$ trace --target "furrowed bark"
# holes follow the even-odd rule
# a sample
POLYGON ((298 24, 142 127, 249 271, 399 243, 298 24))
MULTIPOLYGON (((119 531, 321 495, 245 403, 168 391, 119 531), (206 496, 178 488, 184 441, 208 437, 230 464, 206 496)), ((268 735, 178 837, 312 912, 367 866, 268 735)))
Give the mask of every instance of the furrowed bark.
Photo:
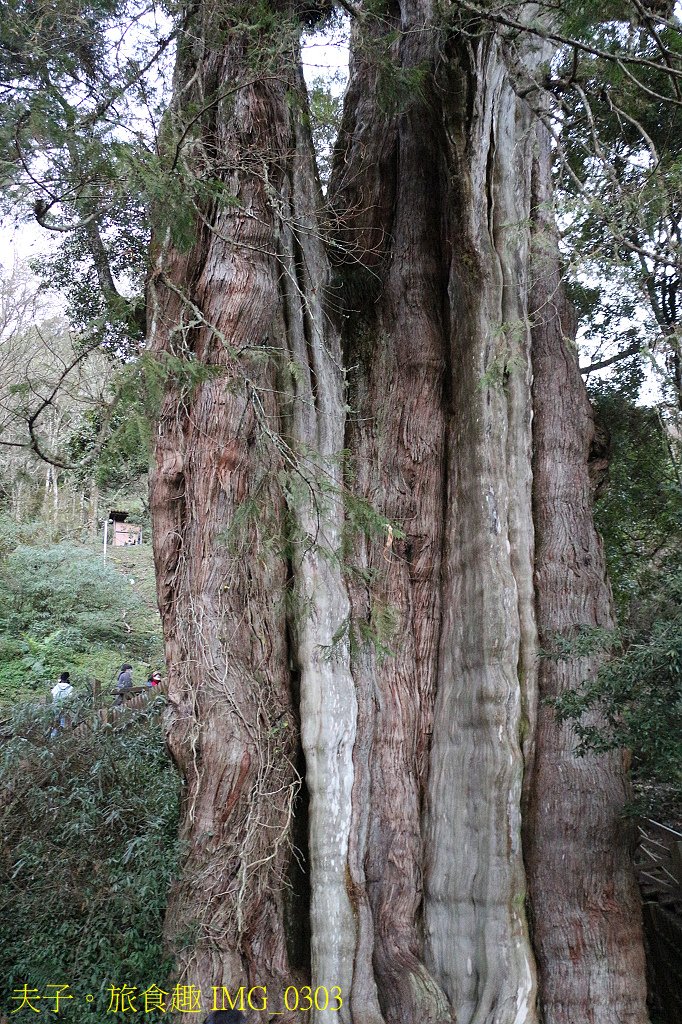
MULTIPOLYGON (((374 983, 384 1020, 450 1021, 447 998, 424 965, 420 918, 422 891, 422 843, 420 823, 433 704, 440 615, 439 577, 442 535, 444 409, 443 394, 445 356, 440 297, 443 275, 438 201, 439 125, 432 105, 416 101, 398 119, 388 117, 370 101, 376 82, 373 66, 360 58, 350 94, 362 98, 358 106, 349 105, 342 133, 343 152, 332 187, 343 197, 350 264, 344 268, 350 316, 345 333, 352 413, 347 436, 352 459, 352 489, 387 519, 387 527, 356 545, 357 576, 352 590, 355 614, 369 632, 365 650, 355 655, 354 670, 363 708, 362 727, 367 742, 356 751, 355 852, 363 871, 355 870, 356 893, 368 903, 367 927, 373 950, 374 983), (389 636, 379 636, 382 613, 392 620, 389 636), (381 658, 381 642, 391 647, 391 657, 381 658), (377 160, 382 164, 382 180, 373 175, 377 160), (369 250, 361 244, 362 238, 373 240, 369 250), (385 221, 378 213, 392 211, 385 221)), ((354 1002, 360 1020, 367 986, 358 984, 354 1002)), ((399 57, 415 64, 415 49, 399 57)))
POLYGON ((527 319, 527 275, 529 184, 522 172, 528 160, 531 135, 529 110, 515 98, 496 39, 459 52, 459 74, 450 80, 462 106, 447 110, 453 179, 458 181, 448 228, 458 243, 451 255, 448 284, 451 366, 451 414, 448 426, 448 483, 443 576, 443 619, 425 827, 426 873, 425 921, 428 959, 452 1001, 457 1022, 535 1021, 535 973, 525 914, 525 880, 521 848, 522 728, 535 703, 535 635, 531 597, 532 522, 530 504, 530 379, 527 319), (464 103, 472 113, 468 121, 462 117, 464 103))
MULTIPOLYGON (((530 187, 520 172, 529 153, 529 111, 516 103, 498 51, 481 48, 478 66, 470 67, 466 50, 448 53, 448 70, 387 127, 387 114, 372 97, 381 91, 361 48, 350 85, 332 187, 338 208, 345 205, 344 240, 366 269, 364 278, 353 261, 345 271, 350 306, 360 306, 346 333, 358 426, 350 425, 349 445, 360 468, 355 487, 405 532, 405 539, 392 544, 390 555, 375 542, 360 560, 382 580, 372 597, 390 603, 398 615, 395 656, 371 673, 376 702, 369 763, 371 808, 365 861, 374 926, 374 960, 380 1004, 387 1020, 491 1019, 500 1001, 509 1020, 534 1020, 534 976, 524 908, 525 888, 520 839, 521 737, 535 706, 535 636, 532 600, 532 521, 530 503, 530 373, 525 301, 530 187), (438 686, 426 819, 422 836, 416 827, 427 792, 425 757, 438 686), (426 872, 426 945, 420 928, 423 872, 426 872), (443 535, 443 514, 460 502, 448 534, 443 535), (478 634, 488 615, 486 649, 481 655, 478 634), (476 908, 466 919, 461 906, 476 908), (476 113, 467 123, 466 105, 476 113), (463 693, 459 681, 470 673, 463 693)), ((420 13, 406 8, 400 14, 405 37, 393 55, 404 74, 434 65, 434 34, 417 32, 420 13)))
MULTIPOLYGON (((189 850, 180 881, 171 896, 166 926, 181 976, 210 992, 210 986, 279 983, 289 976, 282 912, 282 881, 288 858, 288 826, 298 781, 293 765, 296 743, 296 716, 291 699, 285 620, 286 567, 283 558, 262 559, 261 546, 277 544, 284 504, 276 481, 282 458, 269 442, 268 431, 277 430, 276 375, 273 363, 240 361, 234 355, 242 346, 255 352, 267 346, 278 303, 277 280, 269 253, 272 239, 261 182, 243 166, 243 150, 228 183, 239 204, 214 211, 209 231, 197 218, 197 242, 186 255, 166 239, 159 254, 153 292, 152 354, 169 355, 208 370, 208 378, 182 389, 172 383, 180 370, 173 364, 159 423, 156 470, 151 486, 159 596, 169 661, 169 744, 185 778, 181 835, 189 850)), ((258 113, 276 134, 285 97, 265 85, 244 90, 230 118, 200 141, 234 155, 240 131, 247 135, 250 153, 265 142, 251 138, 250 122, 258 113)), ((213 52, 200 68, 207 81, 221 73, 224 54, 213 52)))
MULTIPOLYGON (((280 234, 284 326, 292 364, 296 367, 289 424, 299 465, 293 469, 290 508, 297 525, 293 569, 300 612, 292 626, 296 641, 296 666, 300 674, 301 738, 306 761, 306 782, 310 800, 309 817, 311 976, 314 985, 337 986, 344 992, 351 992, 356 929, 347 880, 353 776, 352 752, 356 734, 357 700, 347 647, 334 641, 349 619, 350 605, 340 563, 343 523, 343 450, 345 415, 345 383, 341 366, 340 340, 325 306, 329 283, 329 265, 316 218, 316 181, 310 134, 303 129, 301 109, 292 113, 294 145, 291 191, 282 191, 287 207, 280 234)), ((339 1012, 314 1010, 314 1019, 350 1020, 345 1006, 339 1012)))
MULTIPOLYGON (((557 262, 534 283, 535 328, 529 315, 532 227, 549 230, 531 173, 538 128, 529 106, 515 95, 504 38, 494 32, 467 40, 424 3, 404 2, 354 28, 354 60, 330 192, 336 234, 326 244, 292 22, 258 74, 254 73, 254 33, 201 4, 179 55, 173 113, 182 144, 173 163, 224 188, 196 194, 191 244, 159 237, 150 297, 152 354, 166 361, 166 392, 160 417, 152 492, 159 591, 170 671, 169 743, 186 779, 182 825, 189 852, 170 904, 166 928, 183 978, 201 986, 268 985, 276 999, 289 983, 341 987, 343 1010, 312 1010, 309 1019, 354 1024, 513 1024, 642 1021, 637 926, 627 860, 615 828, 622 785, 614 760, 590 766, 590 799, 567 738, 543 707, 538 730, 537 775, 531 773, 537 720, 537 607, 543 638, 602 615, 605 584, 585 490, 588 410, 553 315, 541 319, 559 293, 557 262), (526 837, 542 998, 538 1013, 521 834, 530 793, 526 837), (575 815, 594 823, 598 840, 568 831, 575 815), (309 915, 310 949, 291 912, 309 915), (302 870, 290 867, 293 837, 302 845, 302 870), (568 574, 582 545, 591 566, 568 574), (624 969, 614 955, 618 937, 628 950, 624 969), (572 857, 569 878, 562 875, 563 854, 572 857)), ((541 661, 544 693, 576 683, 585 666, 541 661)))
MULTIPOLYGON (((198 201, 197 242, 186 255, 166 241, 157 262, 151 351, 159 355, 171 353, 220 372, 183 394, 170 386, 160 418, 156 474, 152 485, 161 607, 171 665, 169 743, 187 781, 181 833, 191 849, 168 911, 167 931, 178 952, 180 973, 204 987, 272 984, 279 996, 291 981, 282 903, 297 780, 294 768, 299 713, 309 798, 311 887, 312 975, 316 983, 349 991, 355 930, 345 879, 350 813, 355 694, 347 658, 325 659, 349 607, 338 563, 341 517, 339 452, 343 443, 344 404, 338 342, 323 308, 328 266, 314 219, 315 180, 309 136, 303 129, 303 84, 286 57, 277 75, 237 89, 239 82, 253 77, 239 39, 211 49, 208 41, 219 28, 207 15, 189 56, 180 54, 177 89, 189 111, 200 95, 210 111, 191 140, 190 159, 220 166, 231 198, 213 209, 198 201), (293 708, 292 671, 300 673, 300 707, 293 708), (212 100, 229 83, 230 101, 212 100), (184 950, 182 935, 198 929, 184 950)), ((334 1019, 348 1019, 344 1008, 334 1019)))
POLYGON ((648 1020, 640 906, 630 855, 630 831, 621 815, 627 794, 621 754, 575 757, 575 738, 569 725, 558 725, 552 707, 544 703, 596 674, 602 656, 550 655, 558 640, 574 640, 582 628, 613 630, 614 619, 601 542, 594 528, 588 462, 594 431, 593 418, 577 362, 574 316, 561 286, 555 228, 551 214, 550 144, 541 128, 534 166, 533 390, 535 415, 533 500, 536 529, 536 602, 541 643, 546 653, 540 664, 540 703, 532 800, 527 823, 527 857, 533 913, 533 931, 540 976, 540 1003, 545 1024, 571 1024, 578 1020, 596 1024, 640 1024, 648 1020))

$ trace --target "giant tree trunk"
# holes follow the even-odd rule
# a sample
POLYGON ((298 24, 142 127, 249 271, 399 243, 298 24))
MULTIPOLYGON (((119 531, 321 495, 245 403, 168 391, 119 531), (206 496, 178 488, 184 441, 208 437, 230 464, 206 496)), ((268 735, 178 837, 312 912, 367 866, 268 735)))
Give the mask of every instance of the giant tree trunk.
MULTIPOLYGON (((542 299, 530 276, 533 217, 548 199, 550 164, 530 108, 513 90, 503 40, 492 32, 469 41, 437 24, 430 5, 404 4, 355 28, 355 53, 331 187, 334 233, 325 230, 290 23, 281 14, 267 69, 253 70, 256 33, 200 4, 178 59, 173 117, 186 173, 222 183, 195 196, 195 241, 184 250, 171 235, 158 239, 151 297, 151 348, 168 372, 152 489, 156 557, 170 677, 169 743, 186 780, 182 829, 188 855, 169 907, 167 929, 182 977, 202 987, 267 984, 276 1011, 287 982, 339 987, 344 1005, 310 1017, 357 1024, 535 1024, 538 982, 546 1024, 590 1020, 645 1022, 640 928, 627 855, 616 830, 624 786, 616 759, 591 763, 588 776, 601 798, 585 802, 585 769, 544 708, 537 727, 537 674, 548 695, 595 666, 573 663, 568 673, 539 658, 535 612, 543 635, 592 623, 609 601, 585 487, 588 450, 585 391, 575 366, 561 378, 561 403, 551 397, 556 365, 574 364, 553 305, 533 332, 530 318, 542 299), (570 450, 579 486, 555 499, 564 450, 570 450), (412 86, 412 95, 387 100, 387 77, 412 86), (578 542, 591 568, 577 579, 570 559, 578 542), (578 814, 587 827, 572 837, 568 825, 578 814)), ((556 255, 549 246, 553 288, 559 289, 556 255)), ((527 69, 543 56, 528 49, 527 69)))
POLYGON ((620 753, 576 759, 575 738, 568 724, 560 726, 547 702, 594 674, 601 658, 566 654, 581 629, 613 629, 612 601, 600 540, 595 532, 588 464, 594 433, 593 417, 579 373, 574 345, 575 323, 560 283, 547 173, 550 151, 548 135, 540 129, 534 169, 534 280, 533 293, 534 499, 538 628, 547 656, 540 662, 540 705, 536 741, 536 763, 526 833, 535 944, 541 978, 541 1004, 546 1022, 568 1024, 575 1020, 633 1022, 642 1020, 641 998, 625 980, 642 977, 644 966, 638 893, 630 865, 630 830, 619 815, 626 798, 620 753))

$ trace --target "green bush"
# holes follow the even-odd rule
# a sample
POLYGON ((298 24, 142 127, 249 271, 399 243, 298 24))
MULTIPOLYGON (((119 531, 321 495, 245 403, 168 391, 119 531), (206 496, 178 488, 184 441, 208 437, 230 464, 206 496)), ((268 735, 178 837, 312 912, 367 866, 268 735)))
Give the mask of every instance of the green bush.
POLYGON ((682 497, 671 439, 655 409, 640 406, 613 387, 603 384, 591 392, 599 422, 609 431, 611 454, 607 484, 595 505, 595 521, 604 541, 609 573, 621 623, 629 625, 638 615, 640 606, 661 586, 665 588, 670 569, 670 555, 679 550, 682 543, 682 497))
POLYGON ((579 754, 624 748, 632 751, 635 794, 632 810, 647 813, 666 820, 679 821, 682 816, 682 566, 677 565, 658 585, 645 603, 643 596, 639 623, 624 632, 614 657, 606 663, 595 679, 587 682, 577 691, 564 694, 555 704, 560 720, 570 720, 577 735, 579 754))
MULTIPOLYGON (((607 484, 595 507, 595 518, 604 539, 606 555, 620 620, 620 632, 606 641, 612 656, 594 680, 586 681, 577 692, 564 694, 555 705, 560 719, 573 723, 580 754, 626 748, 632 752, 635 795, 631 808, 673 822, 682 818, 682 555, 682 497, 676 464, 678 445, 655 410, 635 405, 631 397, 611 386, 602 385, 592 393, 600 420, 610 433, 612 453, 607 484)), ((572 640, 564 655, 580 656, 582 641, 596 649, 605 643, 604 637, 586 635, 572 640)))
MULTIPOLYGON (((160 701, 145 714, 140 714, 123 730, 101 725, 96 730, 50 738, 54 722, 49 710, 20 707, 11 722, 16 736, 0 750, 0 823, 3 851, 0 860, 0 1003, 9 1010, 18 1006, 12 997, 25 985, 49 996, 48 985, 68 984, 74 999, 64 1004, 64 1019, 71 1024, 97 1024, 108 1010, 110 985, 128 985, 143 990, 154 984, 163 988, 170 968, 162 946, 162 920, 178 857, 177 831, 179 778, 165 750, 156 714, 160 701)), ((44 1013, 52 1004, 43 1001, 44 1013)))
POLYGON ((113 682, 123 660, 134 663, 137 681, 142 682, 148 668, 161 660, 161 639, 157 612, 132 589, 127 577, 87 549, 63 543, 50 547, 12 546, 12 538, 4 535, 4 555, 0 562, 0 704, 41 690, 45 694, 60 672, 69 670, 76 688, 83 688, 91 677, 96 676, 106 685, 113 682))

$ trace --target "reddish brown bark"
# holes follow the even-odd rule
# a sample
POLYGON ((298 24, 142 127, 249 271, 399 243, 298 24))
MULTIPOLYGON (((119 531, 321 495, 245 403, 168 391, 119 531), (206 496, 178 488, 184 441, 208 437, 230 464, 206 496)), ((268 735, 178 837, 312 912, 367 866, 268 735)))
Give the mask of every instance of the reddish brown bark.
MULTIPOLYGON (((324 242, 301 80, 281 52, 267 80, 233 89, 251 74, 248 33, 216 35, 209 15, 196 21, 178 65, 176 118, 194 126, 182 152, 192 172, 210 173, 229 186, 232 204, 197 199, 196 240, 187 251, 160 238, 152 294, 152 350, 204 368, 184 390, 174 362, 160 421, 152 491, 159 590, 170 668, 170 743, 187 781, 182 821, 189 854, 169 909, 168 926, 184 975, 202 985, 268 984, 279 993, 293 976, 344 989, 338 1024, 533 1024, 537 1021, 535 948, 546 1015, 565 1002, 576 1022, 593 1000, 608 1022, 629 1005, 632 1023, 644 1024, 637 910, 622 848, 607 852, 624 786, 613 764, 590 767, 592 787, 604 771, 605 798, 593 801, 598 843, 585 832, 569 844, 568 822, 587 812, 579 765, 543 710, 535 776, 529 774, 536 732, 537 607, 542 630, 575 626, 577 610, 600 608, 605 591, 598 547, 581 484, 586 465, 582 382, 554 325, 529 331, 532 166, 537 127, 529 107, 514 94, 503 43, 494 33, 474 41, 438 34, 429 5, 403 4, 360 27, 332 185, 335 231, 329 251, 324 242), (387 112, 376 57, 384 44, 402 76, 422 83, 413 98, 387 112), (575 488, 554 508, 562 443, 560 410, 575 417, 566 435, 575 488), (526 832, 537 940, 532 947, 526 917, 527 889, 521 841, 524 781, 532 812, 526 832), (307 847, 303 866, 309 889, 310 949, 289 911, 308 914, 307 896, 288 852, 291 841, 307 847), (566 565, 576 537, 590 564, 566 598, 566 565), (551 822, 560 825, 572 866, 558 885, 551 822), (594 969, 599 950, 618 934, 628 952, 626 970, 615 960, 594 969), (547 401, 557 361, 563 368, 561 400, 547 401), (231 94, 197 118, 192 112, 217 91, 231 94), (396 621, 392 636, 377 635, 384 611, 396 621), (305 775, 307 799, 296 799, 296 764, 305 775), (556 780, 555 749, 571 784, 556 780), (285 899, 282 878, 296 878, 293 896, 285 899), (540 532, 534 584, 534 516, 540 532), (561 922, 562 899, 572 914, 561 922)), ((552 693, 550 662, 542 662, 544 686, 552 693)), ((549 152, 540 152, 536 164, 547 177, 549 152)))
POLYGON ((613 630, 614 619, 601 542, 594 528, 588 463, 594 434, 593 417, 577 363, 574 316, 562 289, 551 206, 549 139, 541 129, 534 168, 535 238, 533 299, 534 509, 536 544, 536 602, 541 644, 547 653, 540 662, 540 703, 531 804, 526 827, 528 865, 534 924, 533 934, 540 975, 540 1003, 546 1024, 639 1022, 646 1020, 644 962, 639 900, 631 865, 631 834, 621 812, 627 796, 620 753, 576 758, 576 740, 569 724, 559 725, 548 701, 596 674, 602 657, 551 656, 559 640, 572 641, 582 628, 613 630))
MULTIPOLYGON (((393 632, 385 641, 393 652, 384 660, 369 648, 355 658, 354 672, 361 698, 360 731, 366 742, 357 749, 353 878, 367 905, 367 941, 372 945, 373 978, 385 1020, 451 1020, 447 997, 425 966, 420 924, 423 883, 421 813, 424 797, 436 678, 441 602, 439 584, 443 532, 446 349, 440 298, 445 273, 440 237, 439 125, 431 100, 413 103, 400 119, 388 119, 370 102, 372 67, 366 65, 356 77, 363 87, 363 104, 350 108, 343 131, 345 147, 334 185, 356 214, 346 222, 352 249, 348 303, 357 301, 360 275, 380 294, 376 304, 351 317, 345 333, 352 408, 346 441, 352 454, 353 489, 395 525, 396 536, 386 533, 357 545, 355 557, 366 576, 353 587, 354 613, 371 629, 384 608, 394 617, 393 632), (383 179, 366 180, 357 164, 365 159, 370 168, 378 156, 379 139, 383 179), (374 205, 374 188, 384 186, 382 203, 374 205), (372 250, 362 253, 362 239, 372 236, 372 250)), ((360 1020, 367 1000, 366 982, 358 982, 353 1000, 360 1020)), ((420 46, 404 58, 416 63, 420 46)))
MULTIPOLYGON (((187 858, 169 906, 167 925, 181 973, 209 992, 212 985, 284 984, 291 978, 285 935, 283 883, 290 859, 290 824, 297 787, 297 711, 293 703, 286 623, 287 567, 282 554, 264 558, 264 548, 281 548, 284 499, 276 478, 284 462, 267 434, 282 429, 277 399, 278 366, 264 355, 269 347, 282 351, 283 339, 271 336, 279 305, 278 265, 273 252, 273 220, 262 176, 252 171, 264 159, 275 188, 281 186, 291 135, 285 82, 264 82, 245 87, 234 100, 223 101, 196 133, 193 169, 211 154, 220 153, 224 171, 218 175, 233 200, 210 207, 198 203, 195 245, 186 253, 161 238, 151 296, 153 357, 174 356, 157 431, 156 469, 151 484, 157 578, 169 670, 169 744, 185 779, 181 838, 187 845, 187 858), (180 359, 203 370, 197 379, 178 384, 180 359)), ((202 25, 180 55, 178 75, 194 76, 195 88, 182 101, 190 104, 217 85, 243 73, 239 42, 220 50, 203 50, 202 25)))

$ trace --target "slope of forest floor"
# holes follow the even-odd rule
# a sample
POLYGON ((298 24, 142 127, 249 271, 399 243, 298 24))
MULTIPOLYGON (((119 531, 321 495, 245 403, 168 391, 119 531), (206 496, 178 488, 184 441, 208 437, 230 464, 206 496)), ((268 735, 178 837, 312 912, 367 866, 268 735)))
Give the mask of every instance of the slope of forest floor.
POLYGON ((60 672, 68 671, 77 693, 87 692, 96 678, 105 690, 112 687, 123 661, 132 663, 134 682, 141 686, 150 670, 163 668, 162 638, 155 596, 154 568, 151 545, 126 548, 110 548, 105 564, 100 545, 64 540, 50 543, 38 526, 21 526, 5 521, 0 524, 0 707, 22 700, 46 699, 60 672))

